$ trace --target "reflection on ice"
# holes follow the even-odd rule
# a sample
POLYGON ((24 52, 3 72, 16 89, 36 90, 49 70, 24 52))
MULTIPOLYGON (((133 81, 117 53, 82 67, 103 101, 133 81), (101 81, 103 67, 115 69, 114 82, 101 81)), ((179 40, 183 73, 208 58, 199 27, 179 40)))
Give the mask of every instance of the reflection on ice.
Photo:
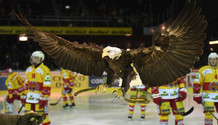
MULTIPOLYGON (((140 108, 139 104, 136 104, 132 121, 128 121, 128 104, 122 99, 114 99, 115 95, 109 94, 92 94, 90 95, 80 95, 75 98, 75 102, 76 106, 72 108, 68 108, 64 109, 62 107, 63 104, 61 100, 56 106, 49 106, 49 115, 52 125, 72 125, 70 124, 77 125, 148 125, 150 124, 155 125, 159 125, 159 117, 157 113, 157 109, 155 104, 151 101, 146 108, 146 117, 143 122, 140 118, 140 108)), ((192 96, 189 92, 189 97, 185 100, 184 104, 185 104, 186 111, 190 109, 193 105, 195 109, 190 115, 185 117, 184 121, 186 125, 204 125, 204 116, 202 106, 192 101, 192 96)), ((171 113, 169 121, 169 125, 174 125, 174 117, 171 113)), ((60 96, 50 98, 50 103, 56 102, 60 96)), ((15 113, 19 110, 19 104, 16 104, 15 113)), ((2 101, 0 104, 2 111, 2 101)), ((216 124, 215 118, 214 120, 214 125, 216 124)))

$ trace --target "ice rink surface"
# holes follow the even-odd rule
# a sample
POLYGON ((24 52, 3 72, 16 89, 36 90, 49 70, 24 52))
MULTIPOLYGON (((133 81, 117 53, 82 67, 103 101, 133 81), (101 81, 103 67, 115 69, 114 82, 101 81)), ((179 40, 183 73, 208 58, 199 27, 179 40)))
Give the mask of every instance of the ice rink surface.
MULTIPOLYGON (((76 106, 72 108, 68 108, 64 109, 62 107, 63 103, 61 100, 58 105, 53 106, 49 106, 49 117, 51 121, 52 125, 159 125, 159 117, 157 113, 157 106, 152 101, 147 105, 146 110, 146 116, 145 120, 140 120, 140 105, 136 103, 133 118, 130 122, 127 117, 128 115, 128 107, 129 109, 128 103, 121 98, 119 99, 115 99, 115 94, 94 94, 94 92, 90 94, 85 94, 79 95, 75 97, 75 102, 76 106)), ((204 116, 202 106, 196 103, 192 99, 192 94, 188 93, 188 98, 184 102, 186 112, 193 106, 195 110, 189 115, 184 118, 185 125, 204 125, 204 116)), ((53 96, 49 102, 49 103, 53 103, 57 101, 61 95, 57 94, 57 95, 53 96)), ((174 125, 174 117, 171 113, 169 121, 169 125, 174 125)), ((16 103, 15 108, 15 112, 17 112, 20 106, 16 103)), ((217 124, 215 118, 213 121, 215 125, 217 124)), ((2 111, 2 101, 0 105, 2 111)), ((214 114, 218 117, 217 113, 214 114)), ((23 114, 23 112, 20 113, 23 114)))

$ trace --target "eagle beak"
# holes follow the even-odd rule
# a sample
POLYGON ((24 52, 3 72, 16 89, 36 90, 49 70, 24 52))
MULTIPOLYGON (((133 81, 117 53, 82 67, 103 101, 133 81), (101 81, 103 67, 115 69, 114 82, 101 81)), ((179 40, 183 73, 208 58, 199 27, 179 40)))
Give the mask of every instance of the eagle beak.
POLYGON ((102 54, 102 58, 103 58, 107 55, 106 54, 104 51, 102 54))

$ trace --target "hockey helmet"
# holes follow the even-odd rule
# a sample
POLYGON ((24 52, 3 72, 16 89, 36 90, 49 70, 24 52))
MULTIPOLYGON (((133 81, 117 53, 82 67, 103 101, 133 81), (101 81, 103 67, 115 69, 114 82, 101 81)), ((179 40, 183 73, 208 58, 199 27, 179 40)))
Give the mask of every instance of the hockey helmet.
POLYGON ((12 73, 13 71, 11 68, 7 68, 5 71, 5 73, 12 73))
POLYGON ((217 65, 217 64, 218 60, 217 62, 218 56, 216 52, 211 52, 208 56, 208 64, 213 67, 216 67, 217 65), (214 61, 211 59, 216 59, 216 61, 214 61))
POLYGON ((208 61, 210 59, 214 59, 218 58, 218 57, 217 53, 213 52, 211 52, 208 57, 208 61))
POLYGON ((44 62, 44 53, 41 51, 34 51, 31 56, 30 59, 30 63, 33 65, 35 65, 40 64, 43 60, 44 62))

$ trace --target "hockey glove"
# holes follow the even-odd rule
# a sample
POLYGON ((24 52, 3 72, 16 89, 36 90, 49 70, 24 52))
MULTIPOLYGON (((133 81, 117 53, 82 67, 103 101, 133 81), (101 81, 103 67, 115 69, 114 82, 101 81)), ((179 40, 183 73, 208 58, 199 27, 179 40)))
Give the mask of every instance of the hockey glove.
POLYGON ((161 101, 162 99, 160 94, 158 90, 158 87, 152 87, 152 94, 153 102, 160 106, 161 105, 161 101))
POLYGON ((161 101, 162 99, 159 93, 157 94, 152 94, 153 102, 160 106, 161 105, 161 101))
POLYGON ((179 92, 179 96, 178 101, 182 101, 186 99, 188 90, 185 88, 181 88, 179 92))
POLYGON ((203 103, 202 102, 202 98, 201 93, 194 93, 193 96, 194 101, 199 104, 203 103))
POLYGON ((199 104, 202 103, 202 94, 200 93, 201 87, 201 85, 199 84, 194 84, 193 87, 193 100, 199 104))
POLYGON ((22 95, 20 96, 21 100, 21 102, 24 106, 26 102, 26 97, 27 99, 26 95, 22 95))
POLYGON ((70 89, 68 85, 64 85, 64 87, 63 85, 65 93, 67 93, 71 90, 68 89, 70 89))
POLYGON ((7 101, 9 103, 13 103, 14 99, 13 98, 9 98, 8 96, 7 101))
POLYGON ((39 106, 40 109, 45 107, 47 105, 49 98, 47 97, 40 97, 39 100, 40 108, 39 106))
POLYGON ((71 88, 74 87, 74 82, 71 82, 69 85, 71 88))

